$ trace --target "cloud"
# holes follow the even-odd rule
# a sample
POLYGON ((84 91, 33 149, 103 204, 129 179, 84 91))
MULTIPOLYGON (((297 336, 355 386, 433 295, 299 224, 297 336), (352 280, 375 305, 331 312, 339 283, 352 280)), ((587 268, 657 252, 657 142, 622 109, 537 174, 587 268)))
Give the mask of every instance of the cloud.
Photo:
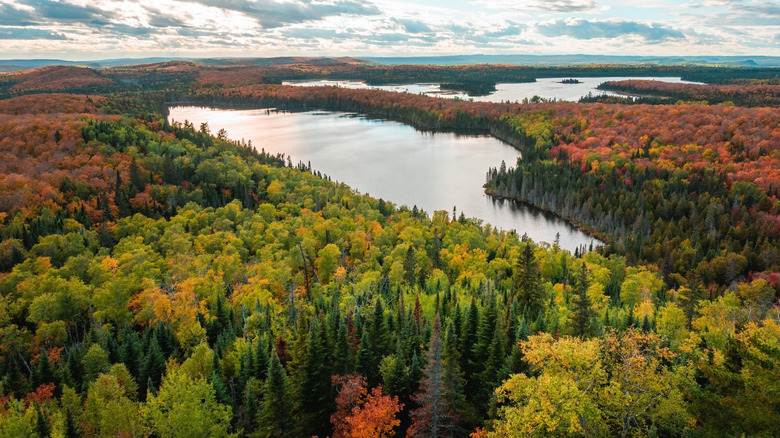
POLYGON ((15 8, 8 4, 0 3, 0 25, 23 26, 27 26, 35 24, 35 18, 33 14, 26 10, 15 8))
POLYGON ((412 33, 418 33, 431 32, 431 28, 426 24, 420 21, 411 19, 395 19, 394 21, 401 25, 407 32, 412 33))
POLYGON ((26 0, 21 3, 34 8, 37 19, 42 20, 60 22, 107 22, 104 17, 106 12, 100 9, 90 6, 82 6, 61 1, 41 0, 26 0))
MULTIPOLYGON (((336 40, 343 39, 347 34, 340 33, 332 29, 308 28, 291 28, 283 31, 282 34, 286 37, 308 40, 315 39, 323 39, 336 40)), ((356 37, 355 35, 351 35, 352 37, 356 37)))
POLYGON ((65 35, 52 32, 47 30, 28 28, 0 28, 0 40, 7 40, 11 39, 22 40, 34 40, 38 39, 59 40, 65 40, 67 39, 65 35))
POLYGON ((567 36, 578 39, 588 40, 599 38, 617 38, 629 35, 636 35, 651 43, 657 43, 677 39, 684 39, 684 35, 681 31, 660 25, 650 25, 633 21, 604 21, 577 19, 571 20, 559 20, 538 25, 538 31, 543 35, 548 37, 567 36))
POLYGON ((132 36, 136 37, 143 36, 147 36, 158 32, 158 30, 153 28, 140 26, 133 26, 125 24, 117 23, 113 23, 104 27, 114 33, 126 36, 132 36))
POLYGON ((530 0, 526 1, 508 0, 480 0, 474 3, 480 6, 495 9, 524 10, 554 12, 562 13, 581 12, 588 12, 598 10, 598 6, 594 0, 530 0))
POLYGON ((245 14, 257 20, 264 29, 277 28, 289 24, 300 23, 319 20, 329 16, 350 15, 377 15, 381 12, 372 4, 367 2, 348 0, 336 0, 329 2, 315 2, 311 0, 299 0, 287 1, 265 0, 246 1, 232 0, 192 0, 193 2, 205 5, 238 12, 245 14))
POLYGON ((181 17, 171 15, 158 10, 157 12, 148 11, 148 24, 153 27, 172 27, 176 28, 189 27, 188 23, 182 18, 191 19, 191 16, 181 17))
POLYGON ((515 36, 520 34, 527 29, 527 25, 516 23, 510 23, 505 27, 492 31, 486 32, 483 34, 487 37, 495 38, 499 38, 509 36, 515 36))
POLYGON ((771 17, 780 18, 780 4, 776 3, 762 2, 753 2, 746 4, 732 7, 732 9, 736 9, 753 14, 757 14, 762 16, 763 18, 767 18, 771 17))

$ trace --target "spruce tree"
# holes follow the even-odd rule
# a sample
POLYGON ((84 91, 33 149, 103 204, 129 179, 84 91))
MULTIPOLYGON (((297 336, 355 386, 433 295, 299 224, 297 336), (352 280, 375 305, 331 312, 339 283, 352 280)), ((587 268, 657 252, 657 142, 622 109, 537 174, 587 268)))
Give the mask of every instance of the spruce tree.
POLYGON ((371 379, 375 381, 378 380, 378 363, 370 346, 368 331, 364 331, 359 345, 357 369, 360 374, 366 377, 367 380, 371 379))
POLYGON ((258 438, 287 437, 299 436, 295 431, 296 420, 293 415, 293 403, 287 374, 282 366, 275 349, 273 348, 267 374, 267 379, 264 385, 262 409, 258 411, 257 428, 253 436, 258 438))
POLYGON ((307 436, 325 436, 330 433, 329 422, 330 415, 335 408, 332 404, 334 396, 331 392, 330 374, 325 364, 329 362, 326 358, 327 348, 322 341, 323 334, 319 322, 316 318, 312 321, 309 331, 307 351, 302 368, 300 384, 297 389, 298 403, 303 413, 302 418, 303 433, 307 436))
POLYGON ((458 349, 458 339, 456 329, 452 321, 448 325, 444 342, 442 354, 442 377, 445 393, 445 397, 448 401, 453 412, 455 421, 454 428, 455 431, 463 431, 461 425, 469 421, 473 418, 472 411, 467 402, 464 391, 465 381, 462 370, 460 367, 460 353, 458 349))
POLYGON ((256 373, 254 377, 261 381, 265 380, 270 359, 268 352, 268 346, 264 336, 258 336, 257 340, 255 344, 254 353, 255 357, 254 358, 255 369, 256 373))
POLYGON ((140 388, 142 398, 145 398, 148 391, 156 391, 161 383, 163 374, 165 373, 166 361, 162 351, 158 343, 156 336, 152 336, 148 350, 145 356, 141 371, 140 388))
POLYGON ((38 360, 36 364, 36 367, 32 376, 32 385, 34 389, 41 385, 49 383, 55 383, 55 376, 49 360, 48 354, 44 348, 41 348, 41 352, 38 360))
POLYGON ((577 280, 575 294, 572 298, 571 302, 572 308, 573 318, 572 335, 579 337, 588 337, 591 333, 591 313, 589 300, 587 294, 588 287, 587 270, 584 260, 581 267, 577 280))
POLYGON ((543 290, 540 283, 541 275, 539 269, 539 265, 535 258, 534 250, 534 246, 529 240, 526 244, 519 258, 515 272, 514 281, 515 290, 518 295, 521 305, 530 312, 535 313, 541 309, 543 304, 543 290))
POLYGON ((444 380, 443 347, 439 314, 435 318, 430 344, 427 355, 427 362, 423 372, 423 378, 419 388, 420 392, 413 398, 419 407, 411 413, 413 423, 407 433, 406 437, 453 437, 455 422, 455 414, 448 399, 444 380))
POLYGON ((334 366, 335 374, 346 376, 347 375, 354 371, 354 355, 352 349, 352 347, 349 342, 347 325, 345 321, 341 321, 338 328, 335 343, 335 357, 334 366))
MULTIPOLYGON (((459 349, 461 356, 460 365, 465 377, 470 381, 472 375, 476 374, 478 368, 473 367, 475 362, 472 348, 476 338, 480 320, 479 310, 473 297, 462 327, 462 332, 459 336, 459 340, 460 344, 459 349)), ((468 386, 470 390, 474 385, 472 381, 468 386)))
POLYGON ((484 366, 490 353, 491 346, 498 321, 498 314, 495 293, 488 298, 488 303, 479 322, 476 338, 472 348, 472 361, 471 366, 473 370, 480 372, 484 370, 484 366))
POLYGON ((122 337, 122 341, 119 352, 120 358, 120 362, 124 364, 132 376, 138 381, 141 381, 139 379, 142 365, 141 360, 142 346, 137 333, 128 326, 125 326, 122 337))

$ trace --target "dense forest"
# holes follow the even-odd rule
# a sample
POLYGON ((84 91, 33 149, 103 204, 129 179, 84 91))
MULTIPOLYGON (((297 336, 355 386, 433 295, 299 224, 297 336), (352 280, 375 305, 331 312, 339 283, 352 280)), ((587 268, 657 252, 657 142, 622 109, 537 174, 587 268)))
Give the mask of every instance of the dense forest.
POLYGON ((776 107, 780 106, 780 85, 761 85, 757 84, 747 85, 707 85, 676 83, 642 80, 626 80, 622 81, 609 81, 600 85, 599 89, 617 91, 634 94, 640 96, 648 96, 665 97, 668 103, 675 103, 680 101, 697 102, 708 104, 721 104, 743 106, 769 106, 776 107))
POLYGON ((13 95, 0 103, 0 436, 237 436, 260 437, 775 436, 780 419, 780 200, 780 113, 776 108, 697 104, 645 105, 550 103, 518 105, 467 102, 370 90, 287 87, 247 66, 220 70, 180 63, 102 71, 60 67, 1 79, 13 95), (565 216, 603 237, 607 246, 576 254, 441 211, 427 212, 362 195, 303 164, 229 140, 225 131, 166 121, 166 102, 218 105, 337 109, 402 121, 423 129, 475 130, 494 134, 521 149, 522 159, 486 170, 486 189, 494 195, 521 199, 565 216), (118 83, 154 89, 146 92, 126 91, 118 83), (90 93, 25 94, 50 89, 90 93))
POLYGON ((593 65, 548 67, 542 66, 482 65, 444 66, 422 65, 376 65, 357 59, 334 59, 329 62, 317 59, 294 58, 285 63, 283 59, 271 65, 257 65, 245 60, 222 60, 218 63, 205 62, 201 63, 178 61, 100 69, 71 66, 52 66, 0 75, 0 98, 41 91, 65 91, 86 93, 103 92, 126 92, 158 90, 192 90, 204 87, 212 88, 246 86, 257 84, 278 84, 285 80, 331 79, 338 80, 357 80, 376 85, 430 82, 447 84, 445 88, 463 91, 473 95, 484 95, 494 90, 498 82, 534 82, 537 78, 560 77, 650 76, 680 77, 685 80, 715 84, 758 85, 780 85, 780 68, 760 67, 714 67, 671 65, 665 66, 629 65, 593 65))

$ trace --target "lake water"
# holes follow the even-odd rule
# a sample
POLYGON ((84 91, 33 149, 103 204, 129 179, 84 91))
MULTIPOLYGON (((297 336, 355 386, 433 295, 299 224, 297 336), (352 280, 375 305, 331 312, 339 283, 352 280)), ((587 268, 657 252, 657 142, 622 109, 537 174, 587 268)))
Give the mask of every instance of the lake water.
POLYGON ((519 234, 525 233, 535 241, 553 242, 559 232, 561 247, 571 250, 599 242, 557 217, 517 202, 497 200, 485 195, 482 187, 488 167, 498 167, 503 159, 508 166, 515 164, 519 154, 516 149, 490 136, 420 132, 407 125, 390 121, 372 120, 352 114, 318 111, 291 113, 266 110, 232 110, 195 107, 172 107, 168 119, 181 122, 187 120, 197 126, 206 121, 212 132, 225 128, 229 138, 251 140, 254 147, 274 154, 283 153, 290 156, 293 162, 310 162, 313 168, 361 192, 401 205, 416 206, 431 215, 434 210, 446 210, 451 216, 454 206, 468 217, 474 217, 504 230, 516 229, 519 234))
POLYGON ((301 86, 310 86, 325 85, 338 86, 343 88, 376 89, 441 97, 468 99, 486 102, 522 102, 525 98, 530 99, 535 95, 543 98, 570 101, 576 101, 590 93, 596 95, 605 94, 621 96, 626 94, 596 89, 600 84, 607 81, 634 80, 653 80, 672 83, 702 84, 697 82, 684 81, 679 77, 574 77, 581 82, 573 85, 560 83, 566 78, 538 78, 536 82, 520 83, 500 83, 496 85, 496 91, 486 96, 480 96, 470 97, 464 93, 459 93, 441 89, 438 83, 421 83, 402 85, 391 85, 373 86, 361 81, 331 80, 287 81, 282 84, 301 86))

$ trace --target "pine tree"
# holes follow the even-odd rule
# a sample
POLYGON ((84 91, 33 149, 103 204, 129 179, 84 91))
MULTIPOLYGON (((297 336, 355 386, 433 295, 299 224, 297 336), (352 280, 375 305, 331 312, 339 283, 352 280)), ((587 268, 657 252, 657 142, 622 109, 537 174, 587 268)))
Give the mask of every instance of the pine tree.
POLYGON ((251 436, 256 429, 257 425, 257 413, 260 409, 260 405, 256 394, 256 388, 259 382, 256 378, 252 378, 246 385, 243 398, 244 402, 240 409, 238 425, 239 429, 243 431, 244 436, 251 436))
POLYGON ((141 385, 140 391, 143 399, 148 391, 156 391, 161 383, 166 366, 166 361, 162 351, 158 343, 156 336, 152 336, 150 343, 143 362, 141 373, 141 385))
POLYGON ((268 352, 268 346, 264 336, 258 336, 254 351, 254 361, 256 373, 254 377, 261 381, 265 380, 270 359, 268 352))
POLYGON ((298 404, 303 412, 302 421, 303 431, 306 436, 320 435, 325 436, 329 434, 329 418, 333 408, 332 404, 333 396, 331 392, 330 375, 325 364, 330 362, 327 358, 327 347, 321 340, 323 336, 318 319, 314 319, 309 330, 307 353, 302 367, 301 380, 298 390, 298 404))
POLYGON ((588 337, 591 333, 591 313, 589 300, 587 294, 588 287, 587 270, 585 262, 583 260, 577 280, 576 288, 576 292, 571 301, 573 317, 573 323, 572 332, 574 336, 581 337, 588 337))
POLYGON ((538 263, 535 258, 534 250, 534 246, 529 240, 526 244, 519 258, 515 272, 514 283, 516 293, 518 294, 521 305, 530 312, 535 313, 541 309, 543 304, 543 291, 540 284, 540 280, 541 276, 538 263))
POLYGON ((407 437, 451 437, 455 423, 455 416, 451 404, 447 398, 447 391, 444 383, 443 350, 439 315, 437 314, 434 321, 433 330, 427 355, 427 363, 423 371, 423 378, 419 388, 420 392, 412 398, 420 407, 412 412, 412 424, 407 433, 407 437))
MULTIPOLYGON (((460 366, 468 380, 477 372, 478 368, 473 368, 475 362, 472 347, 477 335, 480 317, 478 308, 473 297, 462 327, 462 331, 458 338, 460 343, 459 350, 461 353, 460 366)), ((473 382, 467 385, 469 390, 474 386, 473 382)))
POLYGON ((488 355, 484 363, 482 372, 480 376, 483 391, 482 396, 485 402, 489 401, 494 388, 498 387, 508 374, 506 369, 505 338, 504 333, 500 326, 496 326, 488 351, 488 355))
POLYGON ((120 362, 124 364, 132 376, 137 380, 139 380, 142 366, 141 359, 142 346, 137 333, 128 326, 125 326, 122 337, 122 341, 119 352, 120 358, 120 362))
POLYGON ((465 381, 460 365, 460 353, 458 349, 458 339, 456 329, 452 321, 448 325, 442 353, 442 378, 444 386, 445 396, 449 403, 454 415, 455 425, 454 432, 465 431, 459 426, 470 420, 473 416, 472 411, 467 402, 464 391, 465 381))
POLYGON ((271 358, 264 387, 262 409, 258 412, 257 427, 254 436, 259 438, 288 437, 298 436, 295 430, 296 421, 293 415, 293 403, 287 375, 282 365, 275 349, 271 353, 271 358))
POLYGON ((370 345, 368 331, 364 330, 360 341, 357 362, 357 369, 360 374, 377 381, 379 378, 378 361, 374 354, 370 345))
MULTIPOLYGON (((215 368, 212 374, 211 380, 212 388, 214 391, 216 399, 219 403, 227 405, 231 405, 233 401, 228 387, 225 383, 219 371, 215 368)), ((214 358, 218 357, 215 353, 214 358)))
POLYGON ((48 355, 45 348, 41 348, 41 352, 38 360, 36 364, 36 367, 32 376, 32 383, 33 389, 38 387, 41 385, 49 383, 56 383, 54 372, 51 366, 48 355))
POLYGON ((335 373, 341 375, 348 375, 354 371, 354 358, 353 349, 349 342, 347 324, 345 321, 341 321, 339 325, 335 343, 335 373))
POLYGON ((472 361, 471 366, 472 370, 477 370, 481 373, 490 353, 490 349, 496 329, 498 321, 498 314, 495 293, 488 298, 488 303, 479 322, 476 339, 472 349, 472 361))

